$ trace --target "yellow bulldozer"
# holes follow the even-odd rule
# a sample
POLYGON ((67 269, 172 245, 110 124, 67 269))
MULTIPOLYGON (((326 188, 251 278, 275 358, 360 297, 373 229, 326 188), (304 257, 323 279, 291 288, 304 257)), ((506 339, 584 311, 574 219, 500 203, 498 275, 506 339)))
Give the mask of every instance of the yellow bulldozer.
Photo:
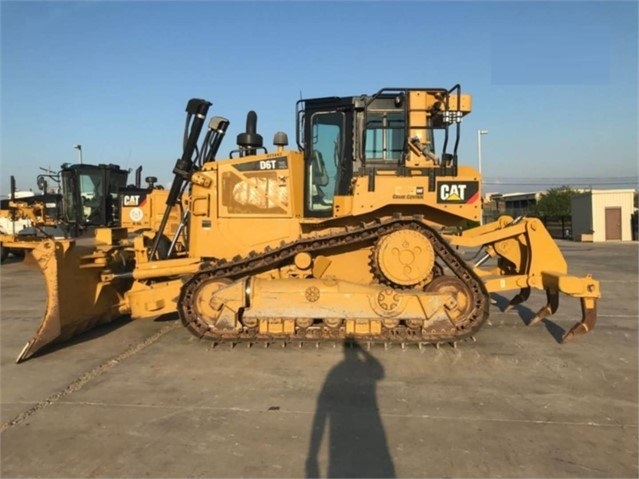
POLYGON ((557 311, 559 292, 581 299, 582 319, 565 334, 565 340, 594 328, 600 284, 590 276, 571 276, 560 250, 539 219, 502 217, 491 223, 464 230, 469 223, 481 221, 481 176, 475 169, 458 164, 461 119, 471 111, 471 97, 457 85, 452 88, 384 88, 371 95, 298 100, 296 108, 296 149, 289 149, 286 134, 276 132, 271 153, 257 132, 257 115, 252 110, 247 117, 246 131, 237 136, 237 148, 225 159, 215 159, 229 123, 224 117, 212 117, 200 148, 198 144, 211 103, 201 99, 189 99, 182 156, 177 160, 163 215, 151 235, 133 235, 125 228, 97 228, 94 244, 84 245, 72 240, 47 240, 32 251, 45 277, 48 297, 45 315, 36 333, 19 354, 18 361, 26 360, 46 344, 62 340, 123 315, 138 318, 151 318, 177 312, 184 326, 197 337, 218 342, 281 342, 304 343, 353 339, 373 343, 429 344, 452 343, 475 335, 489 315, 490 292, 517 291, 508 308, 527 300, 532 287, 546 291, 548 301, 532 322, 537 322, 557 311), (473 265, 463 259, 459 248, 482 248, 486 255, 473 265), (184 205, 175 227, 166 232, 175 205, 184 205))

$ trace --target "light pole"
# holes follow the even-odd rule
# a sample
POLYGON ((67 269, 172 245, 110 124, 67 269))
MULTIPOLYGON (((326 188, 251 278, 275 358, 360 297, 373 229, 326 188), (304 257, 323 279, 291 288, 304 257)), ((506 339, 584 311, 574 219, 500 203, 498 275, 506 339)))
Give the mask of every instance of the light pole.
POLYGON ((75 144, 73 147, 73 148, 78 150, 79 154, 80 165, 81 164, 83 164, 82 151, 82 145, 78 144, 75 144))
POLYGON ((477 130, 477 137, 478 159, 478 170, 481 176, 482 170, 482 156, 481 137, 482 135, 486 135, 488 134, 488 130, 477 130))
MULTIPOLYGON (((482 174, 482 154, 481 139, 482 135, 487 135, 489 130, 477 130, 477 137, 478 159, 478 170, 480 177, 482 174)), ((484 224, 483 217, 483 205, 479 223, 482 225, 484 224)), ((483 176, 482 181, 483 183, 483 176)), ((484 185, 479 185, 482 186, 484 185)))

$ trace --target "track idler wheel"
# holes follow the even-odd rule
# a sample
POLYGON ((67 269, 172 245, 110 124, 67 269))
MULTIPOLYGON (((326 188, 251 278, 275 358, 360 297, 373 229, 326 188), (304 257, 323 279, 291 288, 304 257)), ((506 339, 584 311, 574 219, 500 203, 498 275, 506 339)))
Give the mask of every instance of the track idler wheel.
POLYGON ((464 322, 473 311, 472 295, 465 283, 459 278, 452 276, 438 276, 425 287, 425 292, 436 293, 450 293, 456 301, 456 305, 448 309, 448 315, 452 322, 456 325, 464 322))
POLYGON ((225 303, 215 294, 220 290, 230 285, 232 282, 227 279, 207 279, 203 281, 184 299, 187 304, 179 306, 187 311, 186 315, 180 314, 183 324, 193 333, 199 337, 205 336, 211 333, 218 334, 235 330, 240 326, 235 315, 225 307, 225 303))

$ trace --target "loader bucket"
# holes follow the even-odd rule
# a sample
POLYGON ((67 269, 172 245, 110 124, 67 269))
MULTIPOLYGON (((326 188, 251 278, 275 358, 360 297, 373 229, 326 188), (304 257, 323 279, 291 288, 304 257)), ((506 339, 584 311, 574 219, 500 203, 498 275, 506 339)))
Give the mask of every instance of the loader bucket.
POLYGON ((99 325, 107 323, 127 313, 128 309, 123 293, 130 287, 130 282, 123 281, 105 284, 101 280, 100 275, 104 271, 106 255, 102 255, 101 261, 95 261, 95 247, 77 245, 74 240, 44 240, 31 252, 44 276, 47 296, 45 315, 33 337, 29 340, 18 356, 16 362, 24 361, 46 345, 65 340, 99 325))

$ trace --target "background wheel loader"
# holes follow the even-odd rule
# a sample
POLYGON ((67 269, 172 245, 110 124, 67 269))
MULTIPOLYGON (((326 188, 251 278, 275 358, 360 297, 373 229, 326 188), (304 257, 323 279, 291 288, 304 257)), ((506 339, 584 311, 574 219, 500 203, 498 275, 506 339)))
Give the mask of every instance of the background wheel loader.
POLYGON ((457 163, 461 119, 471 111, 471 97, 457 85, 452 88, 385 88, 372 95, 299 100, 296 110, 296 150, 286 149, 288 141, 284 133, 275 133, 274 150, 268 153, 256 128, 256 113, 249 111, 245 133, 237 135, 237 148, 225 159, 215 159, 229 122, 220 116, 211 118, 201 148, 197 146, 211 103, 200 99, 189 100, 182 156, 176 161, 163 215, 151 241, 118 228, 97 228, 94 245, 89 246, 70 240, 42 242, 33 252, 44 274, 48 297, 46 313, 37 331, 18 356, 18 362, 28 358, 45 344, 62 340, 125 314, 135 318, 151 318, 177 311, 184 326, 196 336, 218 342, 318 342, 356 338, 360 341, 409 344, 452 343, 476 334, 488 316, 491 292, 518 290, 509 307, 526 300, 532 287, 547 291, 548 303, 537 315, 535 322, 557 311, 559 292, 581 299, 583 318, 566 334, 565 339, 592 329, 596 319, 596 302, 600 295, 598 282, 590 277, 569 276, 563 256, 539 219, 502 217, 496 222, 460 232, 459 227, 481 219, 481 177, 475 169, 457 163), (463 260, 457 247, 485 248, 485 257, 473 265, 463 260), (176 226, 169 228, 175 205, 185 205, 176 226), (162 238, 168 238, 168 249, 159 257, 162 238), (484 267, 488 258, 497 258, 496 266, 484 267), (174 251, 178 242, 184 245, 184 251, 174 251))

